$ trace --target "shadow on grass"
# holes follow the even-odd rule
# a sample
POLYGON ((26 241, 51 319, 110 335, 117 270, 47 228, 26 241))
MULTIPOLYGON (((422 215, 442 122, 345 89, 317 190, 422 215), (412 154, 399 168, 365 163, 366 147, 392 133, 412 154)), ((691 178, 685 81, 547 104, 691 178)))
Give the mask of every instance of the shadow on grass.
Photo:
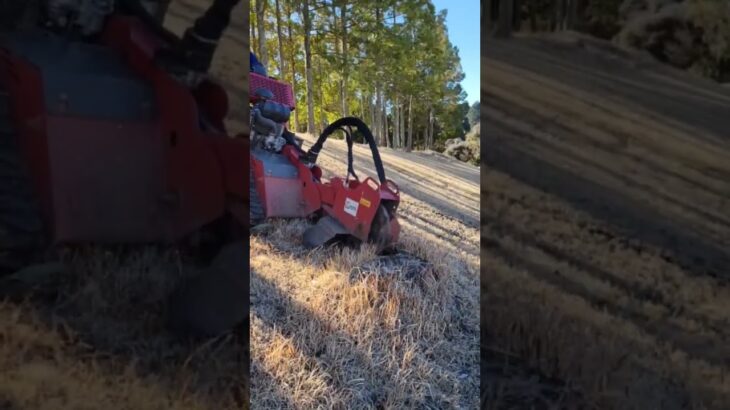
POLYGON ((167 297, 186 275, 179 270, 180 262, 173 251, 164 248, 116 247, 94 247, 68 251, 62 256, 70 273, 52 288, 30 296, 29 302, 38 312, 41 320, 53 328, 60 327, 76 345, 83 346, 88 357, 97 362, 102 370, 106 368, 111 372, 120 372, 119 367, 133 366, 135 371, 127 376, 155 382, 171 397, 191 396, 206 403, 209 408, 246 408, 248 379, 248 329, 246 323, 217 338, 204 340, 184 339, 167 331, 166 314, 167 297))
POLYGON ((708 275, 720 279, 724 284, 730 280, 725 268, 730 265, 730 250, 724 249, 696 235, 676 221, 667 220, 652 209, 651 204, 647 204, 628 198, 617 191, 557 166, 542 158, 538 158, 516 147, 506 138, 496 138, 494 132, 488 131, 484 138, 485 145, 493 148, 483 153, 485 164, 539 190, 559 196, 576 208, 585 211, 597 219, 602 220, 625 231, 629 237, 633 237, 667 250, 683 269, 696 276, 708 275))
MULTIPOLYGON (((525 40, 489 41, 490 46, 484 48, 483 58, 501 61, 544 77, 567 83, 582 91, 590 90, 595 93, 613 97, 641 106, 654 113, 660 113, 667 118, 673 118, 707 131, 717 136, 724 136, 730 124, 727 114, 727 100, 730 96, 719 86, 711 92, 724 95, 720 97, 701 96, 697 92, 690 93, 678 85, 660 79, 625 63, 618 64, 616 60, 609 60, 599 55, 578 48, 557 50, 543 47, 530 38, 525 40)), ((692 76, 686 76, 682 82, 692 82, 692 76)), ((699 85, 694 81, 694 86, 708 89, 707 84, 699 85)))
MULTIPOLYGON (((394 404, 393 400, 409 408, 442 408, 454 406, 455 397, 445 397, 437 385, 427 392, 416 389, 420 393, 404 398, 400 389, 414 387, 399 387, 394 381, 404 378, 399 373, 407 370, 398 370, 401 359, 388 358, 396 351, 399 358, 402 353, 397 347, 399 337, 393 336, 393 332, 404 331, 417 324, 407 325, 409 319, 392 329, 383 323, 382 336, 372 335, 361 341, 348 332, 342 330, 331 320, 294 299, 276 283, 252 269, 251 278, 252 305, 251 309, 252 315, 261 320, 267 329, 277 332, 292 342, 300 353, 313 363, 312 367, 320 369, 327 377, 329 387, 336 391, 354 395, 354 402, 346 405, 355 407, 380 408, 394 404), (387 340, 384 345, 382 339, 386 333, 395 338, 392 347, 387 340)), ((464 372, 476 374, 476 368, 459 369, 458 374, 454 368, 440 368, 438 363, 432 363, 428 355, 433 353, 419 352, 426 346, 418 346, 419 355, 426 354, 410 371, 431 373, 444 372, 466 386, 469 382, 458 376, 464 372)), ((310 251, 304 249, 296 242, 282 246, 262 232, 257 238, 272 248, 273 252, 287 259, 291 257, 299 259, 305 258, 310 251)), ((399 281, 399 286, 418 288, 421 283, 419 279, 407 279, 405 275, 387 276, 387 280, 399 281)), ((463 323, 453 323, 453 329, 444 331, 444 339, 449 338, 452 332, 464 333, 463 323)), ((458 397, 460 401, 472 403, 477 397, 458 397)), ((426 281, 438 280, 431 276, 423 275, 426 281)), ((333 297, 332 304, 342 303, 341 299, 333 297)), ((424 384, 436 383, 436 380, 422 380, 424 384)), ((407 378, 403 381, 410 386, 414 381, 407 378)), ((333 252, 333 250, 314 250, 324 252, 333 252)), ((391 291, 379 290, 383 295, 391 291)), ((413 337, 403 333, 402 338, 413 337)), ((350 281, 353 277, 351 273, 347 276, 350 281)), ((397 316, 405 314, 397 310, 397 316)))
MULTIPOLYGON (((352 390, 353 386, 347 383, 354 379, 362 379, 365 384, 358 387, 360 394, 358 405, 369 407, 377 407, 385 397, 385 386, 382 381, 368 380, 367 370, 372 366, 371 357, 363 352, 349 334, 335 329, 330 322, 293 299, 284 292, 272 281, 263 277, 252 269, 251 274, 251 296, 259 301, 251 306, 251 313, 261 320, 270 331, 275 331, 292 341, 298 352, 308 358, 313 365, 329 376, 328 386, 340 390, 352 390), (346 359, 334 357, 325 348, 326 339, 336 340, 338 345, 344 345, 350 353, 346 359), (329 371, 320 365, 338 360, 343 360, 343 368, 329 365, 329 371), (320 337, 324 340, 316 340, 320 337)), ((256 402, 256 397, 251 398, 256 402)))

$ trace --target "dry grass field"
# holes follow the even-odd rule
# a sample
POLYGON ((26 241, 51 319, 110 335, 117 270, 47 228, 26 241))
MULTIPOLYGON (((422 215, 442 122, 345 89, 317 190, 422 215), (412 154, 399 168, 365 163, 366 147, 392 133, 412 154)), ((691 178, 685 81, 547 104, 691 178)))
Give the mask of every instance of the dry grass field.
MULTIPOLYGON (((546 399, 545 404, 572 403, 584 408, 722 409, 730 402, 730 330, 730 90, 632 55, 567 36, 482 41, 482 204, 482 317, 486 326, 485 348, 499 348, 523 360, 546 377, 564 381, 576 395, 546 399)), ((499 391, 492 389, 488 398, 499 397, 499 391)))
MULTIPOLYGON (((251 324, 252 408, 474 408, 478 406, 479 389, 478 244, 478 168, 450 159, 424 154, 407 154, 381 149, 387 176, 397 182, 404 192, 399 213, 403 229, 400 251, 425 259, 429 263, 414 270, 408 268, 409 259, 391 261, 359 270, 352 270, 375 258, 372 248, 306 250, 300 241, 308 221, 276 221, 255 231, 251 239, 251 324)), ((329 140, 319 160, 327 171, 345 174, 346 147, 343 141, 329 140)), ((355 163, 358 174, 373 174, 368 148, 355 146, 355 163)), ((312 138, 302 135, 308 145, 314 142, 312 138)))
MULTIPOLYGON (((164 249, 117 249, 89 248, 63 252, 64 270, 48 267, 58 273, 53 283, 47 283, 27 300, 0 302, 0 408, 16 410, 49 409, 246 409, 244 375, 247 358, 236 334, 202 342, 184 342, 164 330, 165 301, 173 288, 185 276, 195 272, 176 251, 164 249)), ((244 132, 247 75, 246 12, 243 4, 235 11, 234 20, 221 45, 214 64, 214 75, 224 83, 229 91, 233 113, 229 123, 233 132, 244 132)), ((167 26, 179 33, 201 13, 207 1, 174 1, 166 21, 167 26)))

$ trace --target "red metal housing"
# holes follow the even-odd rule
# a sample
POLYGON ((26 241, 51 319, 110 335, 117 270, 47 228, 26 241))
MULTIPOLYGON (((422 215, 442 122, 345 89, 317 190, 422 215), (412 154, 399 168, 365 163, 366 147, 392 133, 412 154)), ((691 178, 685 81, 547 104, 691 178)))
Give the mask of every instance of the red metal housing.
MULTIPOLYGON (((23 55, 8 48, 0 48, 0 79, 10 94, 11 113, 16 127, 22 154, 28 166, 46 223, 54 242, 98 242, 129 243, 179 240, 231 211, 242 224, 247 225, 248 183, 247 179, 249 142, 247 138, 228 138, 223 121, 228 111, 228 101, 224 89, 208 81, 193 93, 153 63, 153 55, 162 43, 136 19, 114 16, 108 23, 98 45, 119 55, 133 75, 153 89, 153 101, 140 101, 136 103, 156 107, 156 114, 148 120, 123 120, 66 113, 65 107, 76 102, 67 100, 67 93, 57 92, 55 101, 49 101, 48 74, 23 55), (205 114, 206 120, 222 132, 202 132, 201 113, 205 114)), ((114 100, 117 96, 105 89, 93 89, 95 100, 100 106, 114 100)), ((84 86, 94 88, 93 80, 84 86)))

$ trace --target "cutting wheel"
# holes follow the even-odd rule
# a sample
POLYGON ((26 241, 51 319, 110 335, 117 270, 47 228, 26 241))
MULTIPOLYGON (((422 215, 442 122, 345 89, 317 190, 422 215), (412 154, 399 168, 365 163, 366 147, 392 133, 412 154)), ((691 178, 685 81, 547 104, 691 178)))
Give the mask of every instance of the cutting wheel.
POLYGON ((378 253, 387 251, 392 245, 391 216, 387 209, 382 204, 378 208, 372 224, 368 239, 368 242, 373 243, 376 247, 378 253))
POLYGON ((246 249, 247 244, 242 242, 235 242, 223 248, 210 266, 181 285, 172 295, 169 306, 169 324, 172 329, 182 334, 203 337, 214 337, 231 330, 237 325, 243 322, 246 317, 249 289, 248 279, 249 259, 246 249))

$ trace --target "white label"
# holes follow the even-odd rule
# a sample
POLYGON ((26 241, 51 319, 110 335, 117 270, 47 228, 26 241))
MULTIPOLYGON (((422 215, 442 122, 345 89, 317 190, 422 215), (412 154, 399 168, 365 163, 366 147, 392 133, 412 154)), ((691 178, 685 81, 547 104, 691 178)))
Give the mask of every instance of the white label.
POLYGON ((353 216, 356 216, 358 210, 359 204, 358 202, 353 200, 349 198, 345 198, 345 200, 344 211, 349 214, 353 216))

